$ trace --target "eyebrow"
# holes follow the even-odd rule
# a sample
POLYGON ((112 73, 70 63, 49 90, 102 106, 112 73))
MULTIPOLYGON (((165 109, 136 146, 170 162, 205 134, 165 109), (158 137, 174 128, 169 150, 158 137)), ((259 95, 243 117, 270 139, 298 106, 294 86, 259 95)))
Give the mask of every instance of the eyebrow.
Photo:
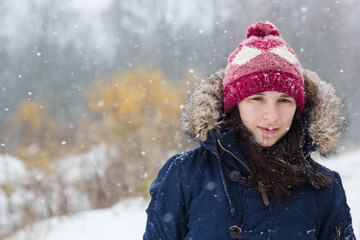
POLYGON ((279 97, 290 98, 291 98, 291 96, 287 94, 283 94, 279 97))
MULTIPOLYGON (((291 98, 293 98, 289 95, 287 94, 283 94, 278 97, 291 98)), ((267 94, 262 93, 258 93, 253 95, 258 95, 263 96, 267 94)))

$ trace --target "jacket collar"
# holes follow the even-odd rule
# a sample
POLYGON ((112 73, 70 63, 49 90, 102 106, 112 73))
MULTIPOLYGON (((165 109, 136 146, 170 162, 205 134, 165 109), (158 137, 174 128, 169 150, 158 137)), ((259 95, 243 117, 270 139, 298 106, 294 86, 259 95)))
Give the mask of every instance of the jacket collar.
MULTIPOLYGON (((236 136, 235 131, 231 130, 223 133, 216 132, 213 128, 209 133, 207 139, 199 144, 203 147, 221 157, 223 151, 227 151, 235 157, 239 159, 248 167, 250 167, 245 157, 238 144, 236 136)), ((316 151, 316 143, 312 139, 308 133, 306 136, 306 140, 304 148, 304 153, 303 153, 306 158, 310 156, 312 152, 316 151)))

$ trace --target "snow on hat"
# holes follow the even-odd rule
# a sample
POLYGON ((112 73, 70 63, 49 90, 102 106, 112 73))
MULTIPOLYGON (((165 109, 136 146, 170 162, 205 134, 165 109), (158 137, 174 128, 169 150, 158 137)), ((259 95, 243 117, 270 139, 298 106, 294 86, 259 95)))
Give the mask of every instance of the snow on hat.
POLYGON ((295 99, 300 112, 303 110, 305 98, 304 93, 304 81, 302 75, 301 66, 297 57, 293 51, 281 37, 279 31, 272 23, 267 22, 253 23, 248 29, 247 34, 247 39, 241 43, 229 57, 223 82, 224 104, 225 112, 229 112, 243 99, 252 95, 267 91, 276 91, 287 94, 295 99))

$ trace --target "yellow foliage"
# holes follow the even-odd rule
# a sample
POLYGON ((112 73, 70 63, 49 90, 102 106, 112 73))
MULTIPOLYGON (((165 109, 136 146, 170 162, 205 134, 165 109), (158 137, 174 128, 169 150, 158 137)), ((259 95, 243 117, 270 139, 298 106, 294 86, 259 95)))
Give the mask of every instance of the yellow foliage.
POLYGON ((42 120, 43 120, 41 116, 42 116, 41 109, 42 107, 40 103, 36 101, 33 101, 25 100, 21 102, 19 107, 18 114, 19 119, 22 119, 28 122, 30 126, 35 127, 41 126, 40 125, 42 120))
POLYGON ((32 164, 37 164, 41 161, 41 165, 45 165, 52 160, 47 157, 53 149, 51 147, 56 126, 53 119, 48 114, 46 105, 41 100, 34 100, 26 99, 21 101, 15 114, 15 118, 13 124, 13 135, 19 138, 17 149, 23 159, 28 161, 36 159, 37 162, 32 162, 32 164))
POLYGON ((137 70, 137 71, 116 75, 110 84, 106 84, 102 82, 95 83, 87 97, 90 109, 93 112, 101 114, 108 118, 115 119, 117 123, 143 124, 146 122, 158 122, 165 118, 167 122, 178 117, 180 110, 180 106, 183 101, 183 97, 178 90, 177 85, 171 82, 158 70, 137 70))
POLYGON ((187 96, 187 90, 192 86, 193 79, 188 74, 182 83, 172 82, 159 70, 139 69, 134 71, 116 75, 110 81, 100 80, 91 86, 85 97, 88 103, 90 113, 88 124, 81 124, 95 142, 104 142, 113 149, 111 155, 113 163, 119 162, 117 171, 121 176, 114 175, 126 190, 128 195, 132 190, 145 195, 148 191, 150 183, 161 165, 161 161, 171 152, 183 151, 187 146, 186 136, 181 133, 179 118, 181 107, 187 96))
POLYGON ((43 128, 45 127, 50 129, 54 129, 55 127, 54 121, 52 119, 48 114, 45 109, 46 107, 45 105, 42 101, 38 100, 34 100, 26 99, 21 101, 17 110, 16 115, 16 120, 17 124, 22 125, 26 124, 28 128, 29 127, 33 129, 36 128, 43 128))

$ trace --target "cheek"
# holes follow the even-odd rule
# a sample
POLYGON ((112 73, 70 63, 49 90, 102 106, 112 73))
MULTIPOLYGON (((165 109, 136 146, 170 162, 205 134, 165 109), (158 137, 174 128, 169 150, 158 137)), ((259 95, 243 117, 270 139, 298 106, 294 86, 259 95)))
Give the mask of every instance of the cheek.
POLYGON ((240 105, 239 108, 240 117, 243 122, 245 125, 246 126, 253 122, 256 118, 255 114, 257 113, 255 112, 254 112, 252 108, 248 107, 245 105, 240 105))
POLYGON ((291 125, 291 124, 293 120, 293 116, 294 118, 293 114, 292 116, 285 116, 283 119, 284 123, 291 125))
POLYGON ((282 114, 282 119, 283 123, 287 126, 291 126, 295 113, 296 109, 297 108, 289 110, 288 111, 284 111, 282 114))

